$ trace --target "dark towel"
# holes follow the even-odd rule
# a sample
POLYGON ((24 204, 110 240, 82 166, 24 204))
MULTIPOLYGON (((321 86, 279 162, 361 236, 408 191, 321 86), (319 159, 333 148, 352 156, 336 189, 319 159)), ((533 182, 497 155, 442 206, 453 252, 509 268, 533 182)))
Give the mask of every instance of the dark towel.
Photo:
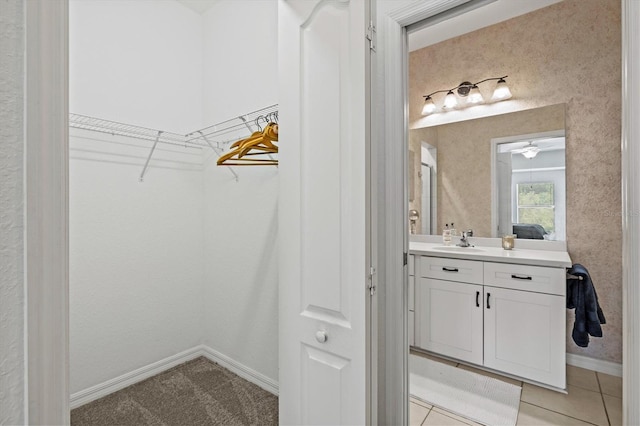
POLYGON ((572 335, 573 340, 578 346, 587 347, 589 342, 589 335, 596 337, 602 337, 602 331, 601 324, 606 324, 606 320, 598 302, 598 298, 593 284, 589 274, 586 268, 579 264, 574 264, 569 271, 569 274, 582 278, 582 280, 568 278, 566 282, 567 290, 567 298, 566 300, 568 309, 575 309, 575 320, 572 335))

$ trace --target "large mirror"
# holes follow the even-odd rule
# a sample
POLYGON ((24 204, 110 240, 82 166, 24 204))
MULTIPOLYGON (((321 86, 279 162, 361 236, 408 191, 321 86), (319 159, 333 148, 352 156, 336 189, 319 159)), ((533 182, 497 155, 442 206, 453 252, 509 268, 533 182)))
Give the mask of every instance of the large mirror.
POLYGON ((516 234, 518 238, 556 240, 566 240, 565 128, 565 104, 559 104, 539 108, 410 130, 410 180, 410 210, 414 210, 412 228, 416 233, 438 235, 447 224, 459 230, 472 229, 475 237, 497 237, 507 234, 516 234))

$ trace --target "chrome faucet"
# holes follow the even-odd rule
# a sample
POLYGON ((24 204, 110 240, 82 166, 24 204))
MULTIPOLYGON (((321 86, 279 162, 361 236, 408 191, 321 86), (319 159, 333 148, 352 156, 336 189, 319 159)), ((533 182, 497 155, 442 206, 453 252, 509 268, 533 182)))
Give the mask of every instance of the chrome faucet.
POLYGON ((462 232, 462 235, 460 241, 457 245, 457 246, 462 247, 473 247, 473 245, 469 243, 468 238, 473 236, 473 231, 474 230, 470 229, 462 232))

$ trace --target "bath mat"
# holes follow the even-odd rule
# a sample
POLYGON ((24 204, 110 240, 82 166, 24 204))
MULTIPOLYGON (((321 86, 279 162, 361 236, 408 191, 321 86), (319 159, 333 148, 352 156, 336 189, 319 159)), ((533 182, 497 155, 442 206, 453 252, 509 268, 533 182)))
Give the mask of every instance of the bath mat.
POLYGON ((414 397, 479 423, 492 426, 505 425, 516 426, 521 392, 522 388, 496 379, 434 361, 415 355, 410 355, 410 394, 414 397))

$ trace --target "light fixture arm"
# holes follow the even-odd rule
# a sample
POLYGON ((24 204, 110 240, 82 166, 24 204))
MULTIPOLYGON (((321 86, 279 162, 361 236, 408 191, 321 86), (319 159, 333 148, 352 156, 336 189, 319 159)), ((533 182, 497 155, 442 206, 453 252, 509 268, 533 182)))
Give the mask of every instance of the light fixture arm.
POLYGON ((432 95, 440 93, 445 93, 452 92, 462 87, 466 87, 471 88, 487 81, 496 80, 503 80, 509 76, 507 75, 500 77, 489 78, 479 81, 475 83, 464 82, 450 89, 445 90, 441 90, 435 91, 427 95, 423 95, 424 98, 427 99, 431 97, 432 95))
POLYGON ((432 95, 440 93, 448 93, 448 92, 456 89, 458 87, 448 90, 442 90, 436 91, 428 95, 424 95, 422 96, 426 99, 431 97, 432 95))
POLYGON ((482 83, 487 81, 496 80, 502 80, 508 77, 508 75, 506 75, 502 77, 489 78, 485 79, 473 84, 474 86, 482 83))

